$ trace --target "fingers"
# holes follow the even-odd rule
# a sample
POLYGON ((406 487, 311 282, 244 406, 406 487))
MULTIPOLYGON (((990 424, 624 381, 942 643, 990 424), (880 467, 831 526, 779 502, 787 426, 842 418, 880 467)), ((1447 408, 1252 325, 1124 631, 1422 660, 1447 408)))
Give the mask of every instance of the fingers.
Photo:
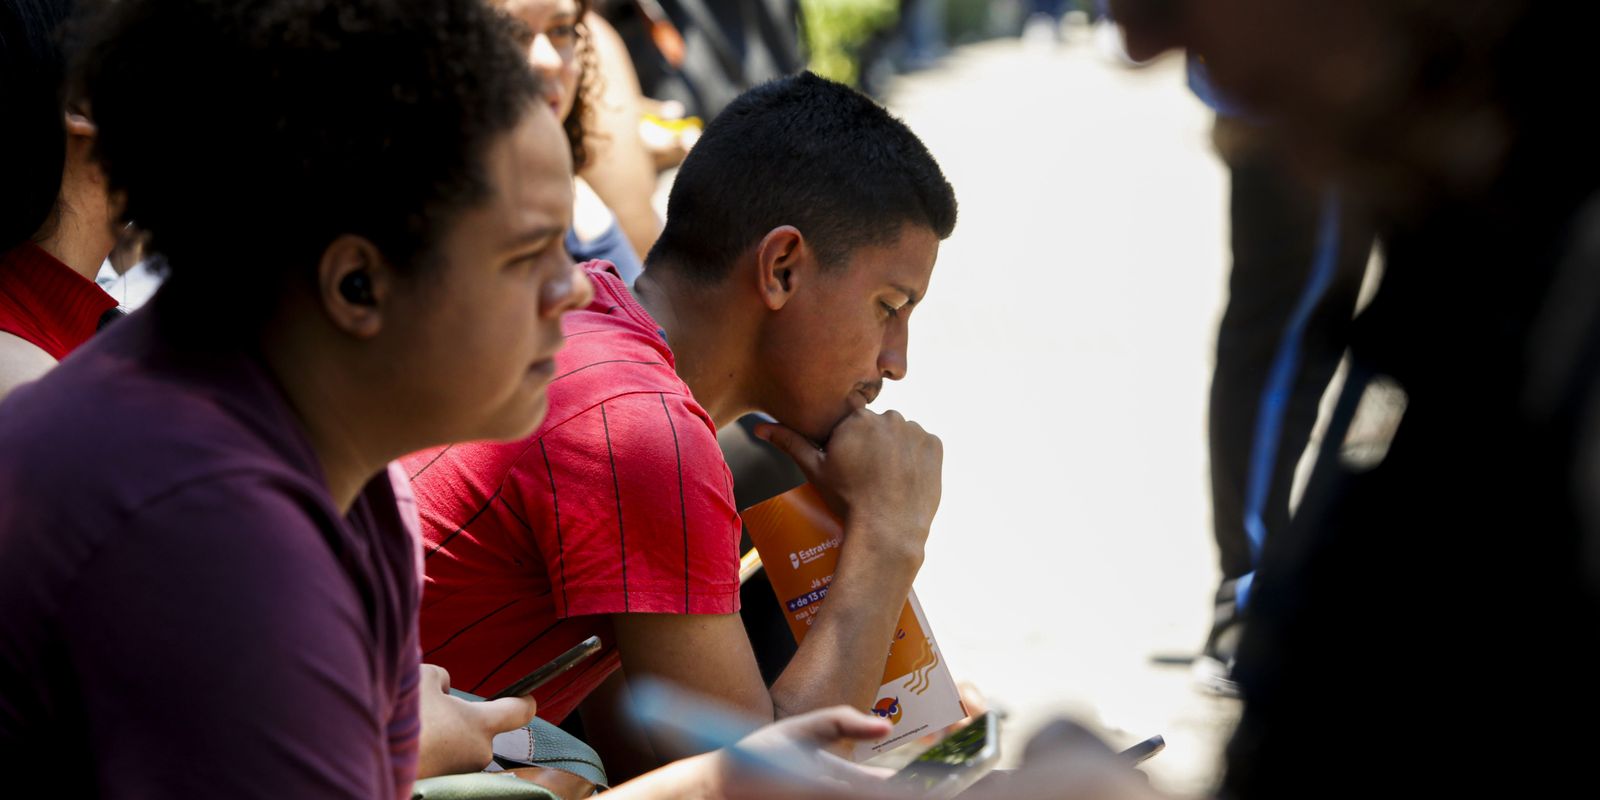
POLYGON ((892 726, 889 722, 878 717, 860 712, 845 705, 816 710, 791 718, 782 724, 794 737, 824 746, 846 741, 871 740, 881 739, 891 732, 892 726))
POLYGON ((491 735, 517 729, 530 723, 536 715, 538 705, 532 696, 506 698, 474 704, 484 730, 491 735))
POLYGON ((970 718, 980 716, 990 710, 990 705, 987 699, 977 685, 970 681, 960 681, 957 688, 959 697, 970 718))
POLYGON ((809 479, 813 479, 821 470, 824 453, 817 445, 802 435, 780 424, 772 423, 762 423, 754 428, 754 435, 772 445, 789 456, 809 479))

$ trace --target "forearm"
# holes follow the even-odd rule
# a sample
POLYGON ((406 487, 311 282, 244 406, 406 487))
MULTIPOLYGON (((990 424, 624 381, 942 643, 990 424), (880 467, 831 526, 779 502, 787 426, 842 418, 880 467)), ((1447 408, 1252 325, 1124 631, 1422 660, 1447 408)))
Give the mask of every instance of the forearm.
POLYGON ((832 705, 845 705, 859 709, 870 708, 882 681, 882 673, 895 628, 922 560, 921 537, 863 536, 866 526, 898 523, 851 519, 847 524, 838 564, 825 603, 787 669, 771 687, 773 703, 778 718, 832 705), (896 551, 866 549, 868 541, 915 541, 919 544, 896 551))
POLYGON ((627 782, 607 792, 606 797, 612 800, 703 800, 722 796, 718 787, 721 773, 716 754, 708 754, 674 762, 633 780, 627 782))

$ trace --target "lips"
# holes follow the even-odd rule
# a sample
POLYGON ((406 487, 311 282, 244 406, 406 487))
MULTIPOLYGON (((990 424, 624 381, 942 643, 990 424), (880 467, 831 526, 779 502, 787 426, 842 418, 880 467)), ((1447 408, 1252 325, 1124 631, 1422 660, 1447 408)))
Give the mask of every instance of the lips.
POLYGON ((554 373, 556 367, 555 360, 556 356, 564 345, 564 340, 560 339, 558 332, 556 346, 547 350, 543 358, 531 363, 528 369, 529 374, 543 377, 548 380, 554 373))

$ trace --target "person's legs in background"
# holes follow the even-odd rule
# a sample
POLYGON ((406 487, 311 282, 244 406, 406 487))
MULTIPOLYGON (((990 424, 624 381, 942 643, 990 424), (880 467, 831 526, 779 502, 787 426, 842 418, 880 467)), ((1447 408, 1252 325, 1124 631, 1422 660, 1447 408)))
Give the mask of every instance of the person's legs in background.
POLYGON ((1278 153, 1255 143, 1249 123, 1218 118, 1218 147, 1231 171, 1232 262, 1229 301, 1218 331, 1215 367, 1210 395, 1209 427, 1214 533, 1222 576, 1216 595, 1213 625, 1195 669, 1201 687, 1224 695, 1237 692, 1228 674, 1239 634, 1244 593, 1256 561, 1250 533, 1253 527, 1258 536, 1281 535, 1288 527, 1295 468, 1315 426, 1321 398, 1337 369, 1371 249, 1373 230, 1357 210, 1327 207, 1340 202, 1332 191, 1302 182, 1278 153))

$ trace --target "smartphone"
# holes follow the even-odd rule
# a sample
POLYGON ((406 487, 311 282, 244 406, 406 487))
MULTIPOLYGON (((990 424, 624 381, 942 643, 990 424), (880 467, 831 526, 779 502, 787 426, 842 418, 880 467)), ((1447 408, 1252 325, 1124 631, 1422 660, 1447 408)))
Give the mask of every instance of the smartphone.
POLYGON ((930 748, 889 779, 894 784, 930 798, 952 798, 984 776, 997 764, 1000 756, 998 722, 993 712, 982 715, 930 748))
POLYGON ((598 636, 591 636, 494 695, 490 700, 524 696, 534 691, 555 677, 567 671, 589 657, 600 651, 602 642, 598 636))
POLYGON ((1166 746, 1163 735, 1155 735, 1128 748, 1120 753, 1121 757, 1128 760, 1134 765, 1140 764, 1162 751, 1166 746))

